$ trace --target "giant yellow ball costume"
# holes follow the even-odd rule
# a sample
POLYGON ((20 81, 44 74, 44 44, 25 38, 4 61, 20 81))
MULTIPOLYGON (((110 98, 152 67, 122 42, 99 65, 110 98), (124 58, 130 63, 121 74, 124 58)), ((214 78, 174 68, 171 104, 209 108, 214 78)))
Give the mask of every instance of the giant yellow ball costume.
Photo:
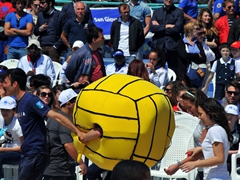
POLYGON ((82 153, 94 163, 103 169, 112 170, 115 165, 120 161, 130 159, 143 162, 150 167, 156 164, 165 154, 169 146, 175 127, 174 116, 170 102, 165 93, 153 84, 140 78, 133 76, 118 74, 113 75, 102 78, 83 89, 78 95, 74 110, 73 116, 74 122, 82 131, 87 132, 94 127, 94 124, 98 124, 102 128, 103 132, 102 137, 84 144, 79 141, 77 136, 73 134, 74 144, 78 152, 80 158, 82 153))

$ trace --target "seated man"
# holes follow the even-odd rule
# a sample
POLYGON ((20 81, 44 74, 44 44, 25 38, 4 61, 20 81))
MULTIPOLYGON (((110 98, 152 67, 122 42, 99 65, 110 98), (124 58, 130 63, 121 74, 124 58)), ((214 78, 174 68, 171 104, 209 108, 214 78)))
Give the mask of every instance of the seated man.
POLYGON ((50 57, 46 55, 40 53, 41 49, 40 44, 37 40, 33 39, 29 42, 28 49, 28 55, 22 57, 19 61, 17 67, 22 69, 27 75, 28 76, 32 76, 38 74, 42 74, 46 75, 50 77, 52 82, 55 79, 56 75, 52 61, 50 57))
POLYGON ((124 54, 122 50, 120 49, 118 49, 113 55, 115 63, 109 64, 106 66, 106 75, 110 75, 115 73, 126 74, 127 74, 128 68, 128 64, 126 63, 124 54))

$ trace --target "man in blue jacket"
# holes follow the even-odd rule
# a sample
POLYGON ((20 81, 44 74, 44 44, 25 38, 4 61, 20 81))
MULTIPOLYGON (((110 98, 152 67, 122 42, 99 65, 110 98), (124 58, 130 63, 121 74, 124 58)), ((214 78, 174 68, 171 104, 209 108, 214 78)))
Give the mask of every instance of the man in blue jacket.
POLYGON ((99 50, 99 47, 103 45, 105 39, 103 35, 103 30, 100 28, 96 27, 92 27, 88 29, 87 34, 87 43, 82 47, 75 52, 73 54, 67 67, 65 72, 66 76, 71 83, 75 82, 79 82, 81 84, 90 83, 95 81, 106 75, 105 68, 102 56, 99 50))
POLYGON ((166 60, 168 64, 168 67, 175 71, 176 72, 177 71, 178 63, 178 55, 176 50, 177 42, 181 38, 180 33, 182 32, 183 28, 184 20, 183 11, 173 5, 173 0, 164 0, 164 6, 154 11, 150 25, 150 30, 154 33, 155 33, 152 39, 152 47, 157 48, 155 47, 159 47, 162 48, 165 52, 166 56, 166 60))

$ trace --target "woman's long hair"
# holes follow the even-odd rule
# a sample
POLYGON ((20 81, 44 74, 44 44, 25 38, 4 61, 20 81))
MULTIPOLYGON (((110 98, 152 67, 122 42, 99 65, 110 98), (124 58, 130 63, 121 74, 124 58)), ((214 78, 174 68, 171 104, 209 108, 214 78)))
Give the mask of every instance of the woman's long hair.
POLYGON ((213 122, 217 124, 223 128, 226 132, 228 137, 229 142, 232 142, 233 138, 229 127, 228 122, 225 111, 222 105, 216 99, 212 98, 209 98, 203 101, 200 101, 198 104, 198 106, 202 108, 209 117, 211 120, 213 122))
POLYGON ((200 24, 203 24, 206 29, 206 35, 212 36, 214 33, 217 37, 218 33, 218 32, 215 26, 214 26, 212 13, 208 8, 204 8, 202 9, 201 9, 198 15, 197 19, 200 24), (210 15, 211 19, 209 23, 207 24, 203 23, 202 18, 204 12, 206 12, 210 15))
POLYGON ((130 75, 136 76, 148 81, 150 81, 149 76, 149 74, 146 68, 144 63, 140 60, 138 59, 134 59, 129 65, 127 74, 130 75))

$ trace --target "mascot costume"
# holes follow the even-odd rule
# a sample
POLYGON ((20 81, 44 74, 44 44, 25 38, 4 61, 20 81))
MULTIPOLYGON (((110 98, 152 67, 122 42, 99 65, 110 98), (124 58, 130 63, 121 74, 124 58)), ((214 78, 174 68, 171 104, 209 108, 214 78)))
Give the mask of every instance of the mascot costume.
POLYGON ((78 152, 78 160, 83 154, 100 168, 108 170, 112 170, 119 161, 131 159, 145 163, 149 167, 151 167, 161 160, 165 154, 169 146, 175 127, 174 116, 170 102, 167 96, 163 91, 153 84, 138 77, 120 74, 116 74, 99 79, 86 87, 79 93, 76 101, 73 115, 74 123, 82 131, 86 133, 93 128, 95 124, 101 127, 103 132, 102 137, 96 139, 85 144, 80 142, 77 135, 73 133, 74 145, 78 152))

